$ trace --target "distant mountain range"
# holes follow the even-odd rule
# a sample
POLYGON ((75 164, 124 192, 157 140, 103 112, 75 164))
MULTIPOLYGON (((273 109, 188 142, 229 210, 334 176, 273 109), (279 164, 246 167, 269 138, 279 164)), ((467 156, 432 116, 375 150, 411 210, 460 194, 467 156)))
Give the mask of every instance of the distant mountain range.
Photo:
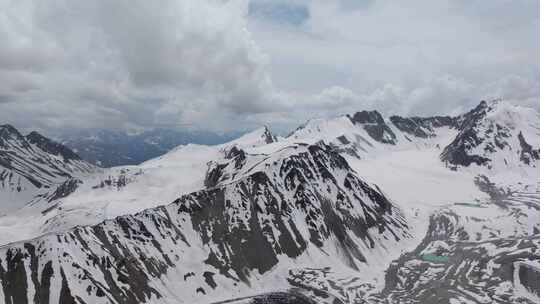
POLYGON ((177 146, 191 143, 196 144, 214 145, 224 143, 240 136, 242 132, 233 132, 220 134, 204 131, 180 131, 168 129, 155 129, 133 134, 128 132, 112 130, 85 130, 67 133, 57 136, 62 143, 73 150, 85 160, 100 167, 109 167, 125 165, 136 165, 148 160, 164 154, 177 146))
POLYGON ((378 111, 360 111, 349 115, 308 121, 285 138, 274 136, 266 126, 220 145, 186 144, 140 164, 102 169, 85 162, 69 148, 33 132, 25 136, 9 125, 0 128, 0 202, 12 206, 0 216, 0 303, 268 303, 296 303, 293 298, 305 303, 499 303, 538 303, 540 262, 540 113, 502 101, 484 102, 460 116, 413 117, 383 116, 378 111))

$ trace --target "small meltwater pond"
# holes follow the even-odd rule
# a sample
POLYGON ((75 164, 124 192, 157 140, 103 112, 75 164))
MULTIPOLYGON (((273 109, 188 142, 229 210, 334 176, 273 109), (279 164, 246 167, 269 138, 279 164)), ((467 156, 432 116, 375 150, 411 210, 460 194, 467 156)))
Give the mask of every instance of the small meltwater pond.
POLYGON ((476 203, 454 203, 454 205, 458 206, 462 206, 476 208, 485 208, 487 207, 480 205, 482 204, 476 203))
POLYGON ((433 254, 425 254, 421 256, 422 260, 429 262, 436 263, 446 263, 449 261, 449 257, 447 256, 441 256, 433 254))

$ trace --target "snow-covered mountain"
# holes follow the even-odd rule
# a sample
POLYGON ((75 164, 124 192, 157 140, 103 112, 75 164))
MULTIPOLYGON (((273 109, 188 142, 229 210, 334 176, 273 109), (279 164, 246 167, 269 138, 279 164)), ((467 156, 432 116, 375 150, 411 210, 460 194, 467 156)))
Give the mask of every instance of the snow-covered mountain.
POLYGON ((43 136, 35 131, 25 136, 12 126, 8 125, 0 125, 0 212, 23 206, 35 199, 39 199, 38 195, 46 195, 54 192, 56 188, 68 179, 75 178, 93 172, 95 168, 84 161, 76 154, 68 148, 43 136))
POLYGON ((349 154, 362 158, 367 158, 392 151, 430 146, 436 142, 442 149, 441 160, 454 169, 474 165, 503 170, 509 167, 535 166, 540 159, 540 114, 534 109, 517 106, 501 100, 488 102, 483 101, 471 111, 456 117, 437 116, 433 117, 419 117, 405 118, 394 115, 385 120, 378 111, 364 111, 328 120, 321 119, 309 121, 290 135, 287 140, 322 140, 349 154), (436 138, 452 136, 452 141, 441 146, 436 138))
POLYGON ((484 101, 471 111, 459 117, 458 124, 459 134, 444 150, 441 156, 442 160, 456 166, 468 166, 472 164, 503 170, 508 167, 526 165, 535 167, 540 158, 540 114, 533 109, 515 106, 501 100, 497 100, 489 103, 484 101))
POLYGON ((105 168, 126 165, 137 165, 145 161, 155 158, 164 154, 177 146, 191 143, 196 144, 212 145, 224 143, 237 137, 239 133, 234 132, 232 133, 220 134, 204 131, 179 131, 175 130, 158 128, 140 132, 129 132, 110 130, 93 130, 71 131, 58 135, 62 143, 75 151, 85 160, 94 164, 105 168))
POLYGON ((207 189, 182 196, 170 205, 149 209, 137 214, 115 218, 94 226, 75 228, 62 233, 46 235, 32 241, 15 243, 0 249, 0 278, 4 284, 3 293, 9 303, 24 303, 28 297, 50 302, 107 303, 169 303, 174 300, 192 302, 206 295, 208 299, 213 297, 234 296, 254 288, 263 290, 270 280, 277 284, 271 287, 285 286, 290 269, 310 265, 325 265, 359 270, 366 261, 377 258, 373 252, 384 252, 402 239, 409 238, 408 227, 401 212, 377 189, 361 180, 342 157, 327 146, 309 145, 293 145, 270 155, 251 155, 234 146, 220 163, 212 165, 206 175, 207 189), (31 277, 24 284, 12 285, 17 277, 22 278, 31 277))
POLYGON ((420 149, 436 145, 437 137, 447 137, 457 135, 457 118, 445 117, 431 117, 423 118, 419 117, 405 118, 397 116, 392 116, 386 119, 377 111, 363 111, 350 115, 346 115, 331 119, 315 119, 309 121, 297 129, 286 138, 286 142, 304 141, 309 142, 316 142, 321 140, 346 154, 362 159, 378 158, 381 154, 410 149, 420 149))
POLYGON ((532 110, 497 101, 482 103, 468 113, 455 117, 386 117, 375 111, 363 111, 330 119, 310 120, 285 138, 277 138, 265 127, 230 142, 214 146, 187 144, 139 165, 110 168, 79 179, 70 179, 50 195, 0 217, 0 297, 6 303, 49 302, 72 303, 210 303, 217 301, 236 303, 259 303, 260 298, 283 298, 289 291, 320 303, 534 303, 538 293, 534 279, 540 272, 535 261, 540 260, 540 171, 537 167, 539 114, 532 110))
POLYGON ((275 136, 271 135, 267 128, 261 128, 225 144, 216 146, 208 146, 191 144, 178 147, 163 156, 145 162, 138 166, 123 166, 103 170, 85 178, 78 184, 75 191, 69 195, 56 200, 39 200, 26 207, 10 213, 0 219, 0 245, 22 239, 33 238, 41 234, 62 231, 78 225, 95 225, 102 221, 126 214, 139 212, 145 209, 168 204, 183 195, 191 193, 205 188, 206 173, 209 169, 209 164, 223 159, 228 151, 233 147, 244 149, 254 149, 259 146, 265 146, 269 140, 277 140, 275 136), (21 216, 28 220, 20 221, 21 216))

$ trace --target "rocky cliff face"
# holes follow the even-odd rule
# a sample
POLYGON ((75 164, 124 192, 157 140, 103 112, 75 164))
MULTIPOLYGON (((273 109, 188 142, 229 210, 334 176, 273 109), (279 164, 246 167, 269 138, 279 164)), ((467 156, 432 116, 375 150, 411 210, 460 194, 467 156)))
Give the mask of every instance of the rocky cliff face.
POLYGON ((371 137, 375 140, 382 143, 396 145, 396 136, 387 124, 380 113, 376 111, 362 111, 356 113, 352 116, 349 117, 354 124, 362 126, 371 137))
POLYGON ((422 117, 416 117, 406 118, 399 116, 391 116, 390 121, 401 131, 410 135, 421 138, 428 138, 436 136, 436 129, 442 127, 457 128, 457 119, 448 116, 422 117))

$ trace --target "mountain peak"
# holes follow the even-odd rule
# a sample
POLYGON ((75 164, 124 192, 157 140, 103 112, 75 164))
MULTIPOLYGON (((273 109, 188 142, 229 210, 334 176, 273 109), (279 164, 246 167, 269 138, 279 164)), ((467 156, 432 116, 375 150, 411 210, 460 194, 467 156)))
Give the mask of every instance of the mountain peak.
POLYGON ((46 138, 42 135, 36 131, 32 131, 25 137, 29 140, 36 141, 42 141, 49 140, 46 138))
POLYGON ((81 158, 75 153, 70 149, 63 145, 48 138, 47 138, 36 131, 33 131, 26 136, 29 143, 34 144, 42 150, 50 154, 58 156, 62 156, 66 160, 80 160, 81 158))
POLYGON ((13 138, 16 137, 22 137, 22 136, 18 130, 16 128, 9 124, 3 124, 5 125, 0 125, 0 138, 6 139, 9 137, 13 138))
POLYGON ((382 116, 379 112, 375 110, 369 111, 364 110, 364 111, 357 112, 351 117, 349 117, 353 123, 354 124, 364 124, 368 123, 372 124, 375 123, 380 124, 384 123, 384 120, 382 116))
POLYGON ((70 178, 94 172, 94 167, 83 161, 74 153, 64 146, 49 139, 34 131, 26 136, 22 135, 17 129, 10 125, 1 125, 0 130, 0 199, 0 213, 21 207, 34 200, 38 200, 47 196, 54 187, 58 187, 70 178))
POLYGON ((386 123, 384 119, 378 111, 374 110, 372 111, 363 111, 357 112, 352 116, 348 116, 348 117, 354 125, 361 125, 372 138, 377 141, 386 144, 396 145, 396 136, 389 126, 386 123))
POLYGON ((232 144, 238 145, 241 147, 255 147, 276 142, 278 141, 277 137, 271 132, 269 128, 265 124, 265 126, 259 128, 245 134, 239 138, 229 143, 232 144))
POLYGON ((477 106, 476 108, 487 108, 488 104, 489 103, 485 100, 482 100, 477 106))
POLYGON ((470 112, 482 112, 484 113, 491 112, 498 109, 501 105, 512 106, 514 106, 507 102, 502 99, 494 99, 490 101, 483 100, 470 112))
POLYGON ((0 125, 0 147, 7 147, 5 146, 14 144, 18 146, 21 146, 26 148, 28 144, 25 140, 23 136, 21 134, 16 128, 11 125, 7 124, 3 125, 0 125))
POLYGON ((534 109, 515 105, 509 102, 498 99, 489 102, 483 101, 471 111, 459 117, 460 122, 459 127, 460 132, 451 144, 447 146, 441 155, 441 159, 450 164, 460 166, 468 166, 473 163, 491 168, 501 166, 501 162, 506 166, 526 164, 531 166, 538 160, 540 141, 539 129, 540 131, 540 114, 534 109), (514 154, 510 151, 519 151, 514 154))
POLYGON ((277 141, 277 137, 273 134, 267 125, 264 125, 263 130, 264 128, 264 131, 262 135, 264 138, 266 143, 269 144, 277 141))
POLYGON ((0 125, 0 131, 6 130, 14 132, 17 132, 17 129, 11 125, 9 124, 2 124, 4 125, 0 125))

